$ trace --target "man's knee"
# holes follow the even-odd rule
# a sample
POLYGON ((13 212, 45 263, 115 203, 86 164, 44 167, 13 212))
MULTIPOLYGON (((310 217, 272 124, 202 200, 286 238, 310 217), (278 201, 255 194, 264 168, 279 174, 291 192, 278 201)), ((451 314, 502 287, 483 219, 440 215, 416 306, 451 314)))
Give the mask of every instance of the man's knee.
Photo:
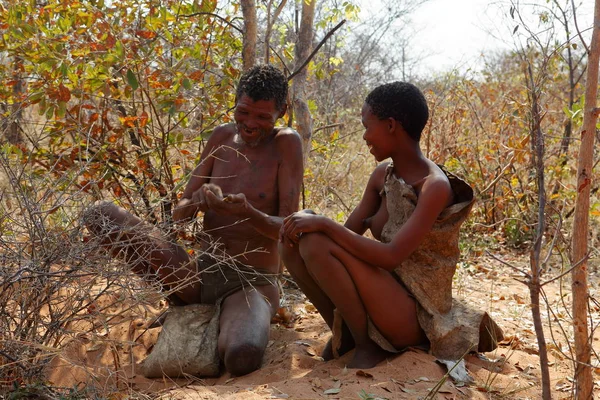
POLYGON ((112 214, 115 213, 118 207, 112 203, 107 201, 99 200, 94 203, 94 204, 84 211, 82 218, 84 225, 94 233, 99 234, 105 230, 107 224, 111 219, 112 214))
POLYGON ((264 354, 265 348, 255 343, 237 343, 226 349, 223 360, 226 368, 233 376, 243 376, 260 368, 264 354))

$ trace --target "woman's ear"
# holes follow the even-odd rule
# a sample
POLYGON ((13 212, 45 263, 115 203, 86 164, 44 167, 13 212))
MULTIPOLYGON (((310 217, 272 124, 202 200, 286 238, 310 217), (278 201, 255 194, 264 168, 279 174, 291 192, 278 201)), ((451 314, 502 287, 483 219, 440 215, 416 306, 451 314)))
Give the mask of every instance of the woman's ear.
POLYGON ((390 117, 388 119, 389 132, 394 132, 396 128, 397 122, 394 118, 390 117))

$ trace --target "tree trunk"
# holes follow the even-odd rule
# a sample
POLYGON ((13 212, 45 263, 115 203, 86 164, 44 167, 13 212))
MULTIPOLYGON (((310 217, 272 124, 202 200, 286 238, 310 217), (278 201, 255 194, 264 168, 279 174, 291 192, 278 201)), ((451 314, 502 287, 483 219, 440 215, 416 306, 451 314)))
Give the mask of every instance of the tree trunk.
POLYGON ((576 359, 575 371, 576 389, 576 398, 580 400, 592 398, 593 381, 590 363, 591 353, 588 325, 588 297, 587 266, 590 196, 592 174, 593 152, 598 111, 596 106, 600 50, 600 0, 595 0, 595 6, 594 21, 591 46, 588 56, 588 63, 586 81, 584 120, 579 153, 577 179, 577 196, 574 217, 571 264, 579 264, 572 272, 573 312, 573 324, 576 359))
POLYGON ((268 64, 270 60, 270 39, 272 31, 273 26, 277 20, 279 16, 287 2, 287 0, 282 0, 278 7, 275 10, 273 14, 271 14, 272 0, 270 0, 267 6, 267 25, 265 34, 264 55, 264 63, 268 64))
POLYGON ((257 25, 257 17, 255 0, 241 0, 241 6, 244 20, 243 39, 242 60, 243 58, 243 70, 245 71, 254 66, 256 62, 257 25))
POLYGON ((4 120, 1 127, 7 141, 12 144, 18 144, 23 142, 23 138, 21 133, 22 105, 21 97, 22 97, 25 89, 24 86, 24 82, 21 76, 21 72, 23 69, 23 64, 21 58, 16 58, 13 64, 13 79, 15 83, 13 87, 13 105, 5 105, 5 110, 9 111, 8 116, 4 120))
MULTIPOLYGON (((313 124, 312 118, 309 111, 305 96, 306 86, 307 69, 305 67, 294 76, 292 84, 293 109, 297 123, 297 129, 303 140, 303 152, 305 163, 310 149, 313 124)), ((316 4, 316 0, 302 0, 302 14, 296 46, 295 63, 295 72, 299 69, 311 53, 313 42, 313 27, 316 4)))

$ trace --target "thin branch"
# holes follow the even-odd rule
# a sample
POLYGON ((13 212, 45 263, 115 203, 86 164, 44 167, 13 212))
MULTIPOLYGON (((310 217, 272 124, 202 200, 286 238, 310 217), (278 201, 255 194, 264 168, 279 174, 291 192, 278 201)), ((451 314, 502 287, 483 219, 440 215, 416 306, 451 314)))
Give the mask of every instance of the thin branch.
POLYGON ((573 11, 573 17, 575 28, 577 32, 582 44, 586 50, 586 54, 587 52, 589 55, 590 50, 585 41, 578 26, 576 9, 575 5, 574 0, 571 0, 572 7, 573 11))
POLYGON ((591 251, 588 251, 588 252, 585 257, 584 257, 576 263, 570 268, 566 271, 555 277, 539 285, 542 287, 548 284, 561 278, 572 271, 590 258, 591 251))
POLYGON ((183 15, 181 16, 186 17, 188 18, 200 15, 205 15, 214 17, 220 20, 230 26, 236 30, 241 34, 243 34, 243 30, 234 24, 232 23, 237 19, 239 19, 239 17, 234 18, 232 21, 230 21, 223 17, 217 14, 209 12, 198 12, 191 14, 183 15))
POLYGON ((480 194, 484 193, 487 191, 497 183, 503 176, 506 171, 513 163, 516 156, 516 154, 513 150, 513 154, 508 162, 502 169, 496 177, 487 187, 480 191, 480 194))
POLYGON ((347 20, 343 20, 325 35, 325 36, 315 48, 311 54, 307 58, 299 68, 295 71, 288 77, 288 81, 293 79, 294 76, 301 72, 312 59, 323 45, 347 20))
MULTIPOLYGON (((504 265, 522 274, 529 279, 531 279, 531 275, 524 270, 516 267, 512 265, 497 257, 488 251, 486 251, 486 255, 487 254, 494 259, 498 261, 504 265)), ((526 284, 528 283, 524 282, 522 282, 526 284)))
POLYGON ((313 135, 318 132, 318 131, 327 129, 336 127, 341 126, 344 124, 342 123, 335 123, 333 124, 325 125, 315 129, 314 128, 313 135))

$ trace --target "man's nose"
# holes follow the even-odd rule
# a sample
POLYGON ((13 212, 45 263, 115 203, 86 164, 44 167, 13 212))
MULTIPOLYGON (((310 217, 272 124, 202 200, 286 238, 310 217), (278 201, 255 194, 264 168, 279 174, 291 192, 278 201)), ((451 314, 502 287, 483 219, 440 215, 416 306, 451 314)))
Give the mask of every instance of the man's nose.
POLYGON ((245 121, 245 125, 250 129, 253 129, 259 126, 256 119, 254 118, 249 118, 245 121))

